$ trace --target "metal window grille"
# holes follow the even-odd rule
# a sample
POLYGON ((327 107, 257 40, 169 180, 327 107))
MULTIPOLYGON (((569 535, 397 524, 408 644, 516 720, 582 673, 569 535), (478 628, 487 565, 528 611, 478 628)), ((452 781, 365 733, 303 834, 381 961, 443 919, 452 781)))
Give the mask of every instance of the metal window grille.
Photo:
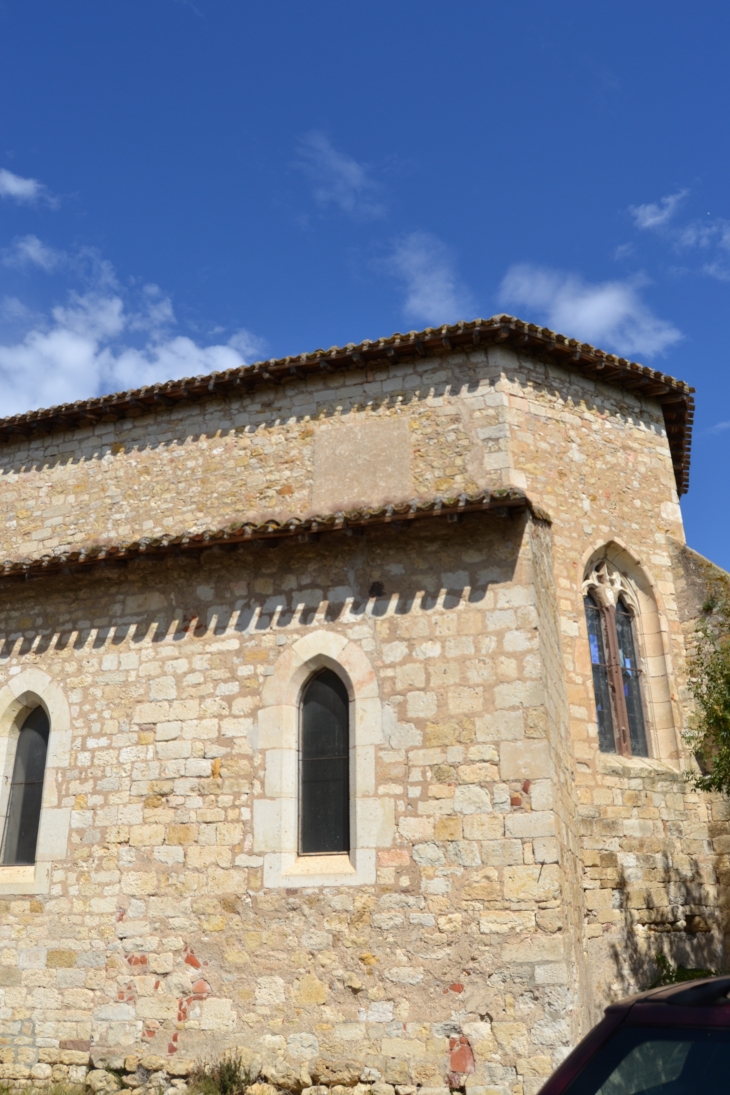
POLYGON ((26 718, 18 738, 2 844, 2 862, 6 865, 31 865, 35 861, 50 724, 46 712, 39 706, 26 718))
POLYGON ((300 822, 299 845, 301 854, 347 853, 350 847, 349 820, 349 698, 342 680, 332 670, 324 670, 311 679, 304 690, 302 701, 300 760, 300 822))

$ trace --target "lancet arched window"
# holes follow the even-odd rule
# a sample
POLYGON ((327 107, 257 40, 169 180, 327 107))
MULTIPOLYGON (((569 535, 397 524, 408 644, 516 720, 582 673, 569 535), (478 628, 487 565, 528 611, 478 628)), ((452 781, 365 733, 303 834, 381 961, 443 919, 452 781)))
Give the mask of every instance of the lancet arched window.
POLYGON ((299 838, 300 854, 319 854, 348 852, 350 848, 349 817, 350 807, 349 774, 349 697, 343 681, 332 670, 326 669, 313 676, 305 687, 302 697, 300 763, 300 829, 299 838))
POLYGON ((600 751, 647 757, 648 751, 642 692, 642 676, 637 654, 636 622, 637 606, 633 592, 623 576, 606 560, 596 565, 585 581, 583 587, 597 717, 600 751))
POLYGON ((35 862, 50 724, 45 710, 39 706, 30 713, 23 724, 17 742, 2 848, 2 862, 6 865, 31 864, 35 862))

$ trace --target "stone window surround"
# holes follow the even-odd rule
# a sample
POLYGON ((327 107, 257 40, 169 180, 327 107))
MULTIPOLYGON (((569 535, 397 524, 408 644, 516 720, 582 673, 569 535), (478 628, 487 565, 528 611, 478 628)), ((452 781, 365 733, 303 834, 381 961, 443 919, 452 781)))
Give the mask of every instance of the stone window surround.
POLYGON ((31 710, 41 704, 49 716, 50 730, 35 865, 0 865, 0 894, 19 895, 45 894, 49 892, 52 862, 66 859, 71 816, 71 808, 58 806, 58 783, 63 778, 69 765, 71 738, 71 722, 69 706, 63 691, 47 673, 35 668, 28 668, 12 676, 8 684, 0 690, 0 774, 2 781, 0 788, 0 827, 4 828, 9 801, 10 783, 20 729, 31 710))
MULTIPOLYGON (((618 539, 613 539, 590 552, 584 559, 582 597, 590 584, 590 577, 602 563, 607 563, 620 580, 621 592, 626 595, 634 614, 635 636, 642 673, 642 697, 649 754, 649 760, 676 770, 682 761, 677 727, 679 714, 673 701, 671 683, 672 665, 667 622, 660 606, 660 598, 655 581, 637 556, 618 539)), ((581 612, 583 634, 587 643, 585 613, 581 612)), ((640 765, 646 758, 622 757, 640 765)), ((621 754, 604 754, 613 757, 621 754)))
POLYGON ((334 631, 318 630, 294 642, 280 656, 264 686, 258 720, 258 749, 265 754, 265 779, 263 796, 254 800, 253 813, 254 854, 263 856, 264 886, 293 888, 374 884, 376 877, 376 848, 390 846, 394 833, 393 800, 375 795, 375 749, 383 740, 382 713, 376 676, 371 663, 357 643, 334 631), (298 852, 298 808, 300 701, 303 687, 314 672, 326 667, 337 673, 346 685, 350 699, 350 853, 301 856, 298 852))

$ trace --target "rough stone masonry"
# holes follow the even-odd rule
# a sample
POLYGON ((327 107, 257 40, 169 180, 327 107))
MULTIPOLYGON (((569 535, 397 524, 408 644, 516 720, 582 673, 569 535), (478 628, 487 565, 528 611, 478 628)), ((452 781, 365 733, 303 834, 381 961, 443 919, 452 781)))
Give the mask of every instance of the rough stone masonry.
POLYGON ((0 422, 0 508, 5 566, 0 579, 0 814, 5 825, 18 735, 28 712, 42 705, 51 723, 35 864, 0 864, 0 1080, 18 1088, 64 1079, 104 1091, 122 1086, 184 1093, 191 1063, 238 1048, 261 1088, 326 1095, 447 1095, 531 1095, 609 1000, 647 983, 658 951, 692 965, 723 965, 725 952, 726 806, 692 790, 682 736, 689 714, 684 665, 701 582, 689 580, 678 493, 678 427, 670 409, 688 398, 686 386, 506 317, 241 370, 237 377, 177 383, 0 422), (634 590, 649 758, 600 752, 583 598, 584 578, 599 559, 634 590), (350 697, 350 851, 331 856, 298 854, 299 706, 304 683, 323 666, 339 672, 350 697))

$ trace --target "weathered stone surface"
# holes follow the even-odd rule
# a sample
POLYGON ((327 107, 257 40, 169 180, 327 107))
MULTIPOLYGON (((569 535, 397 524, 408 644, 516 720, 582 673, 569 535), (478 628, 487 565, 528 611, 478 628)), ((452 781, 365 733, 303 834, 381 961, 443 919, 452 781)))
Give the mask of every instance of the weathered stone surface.
POLYGON ((156 556, 4 586, 0 617, 0 761, 10 770, 14 737, 28 704, 47 703, 52 725, 38 869, 0 877, 0 985, 5 991, 0 1080, 80 1082, 91 1044, 91 1090, 117 1090, 116 1067, 131 1090, 181 1092, 193 1063, 239 1048, 254 1081, 248 1095, 338 1087, 362 1095, 444 1094, 448 1075, 473 1092, 534 1090, 607 1000, 649 983, 657 949, 689 965, 722 965, 722 921, 727 911, 727 807, 694 792, 684 779, 685 657, 697 577, 671 566, 682 529, 661 408, 650 400, 497 346, 342 375, 330 373, 247 395, 0 445, 2 557, 11 559, 260 519, 304 516, 332 496, 342 454, 357 453, 340 484, 348 499, 399 501, 390 491, 418 498, 520 487, 553 521, 525 512, 464 514, 462 519, 395 522, 363 532, 156 556), (298 696, 305 676, 324 665, 340 667, 353 693, 354 805, 352 862, 301 862, 288 875, 282 840, 297 858, 298 696), (633 582, 642 608, 640 643, 651 760, 600 754, 581 586, 590 559, 606 550, 633 582))

